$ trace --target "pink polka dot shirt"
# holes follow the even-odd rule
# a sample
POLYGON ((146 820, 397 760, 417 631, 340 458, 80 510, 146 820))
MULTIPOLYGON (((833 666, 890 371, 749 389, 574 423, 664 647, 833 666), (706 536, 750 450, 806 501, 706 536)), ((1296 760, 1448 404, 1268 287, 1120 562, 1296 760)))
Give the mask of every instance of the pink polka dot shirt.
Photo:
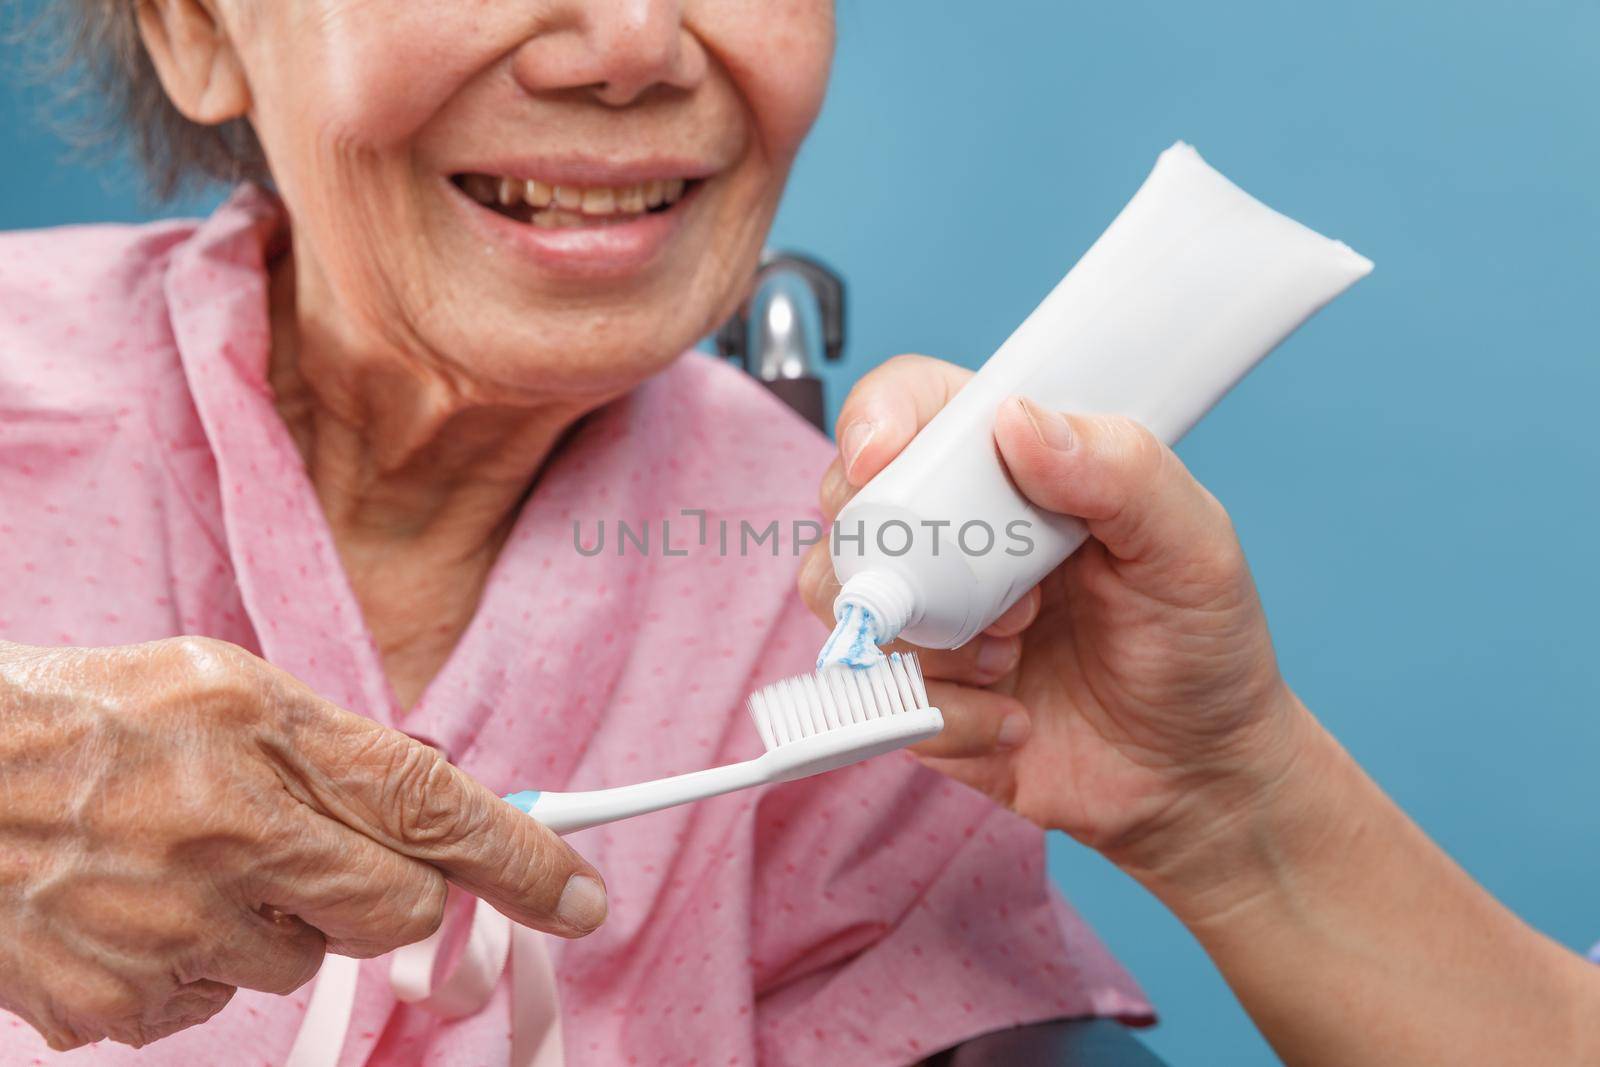
MULTIPOLYGON (((0 234, 0 638, 31 644, 103 646, 195 633, 233 641, 297 676, 330 700, 429 741, 494 791, 609 787, 751 757, 761 745, 741 706, 752 688, 808 669, 826 632, 797 599, 793 523, 817 519, 815 492, 830 446, 744 375, 695 353, 585 422, 540 475, 456 651, 414 708, 398 708, 301 462, 265 384, 268 343, 265 249, 284 224, 269 196, 243 188, 206 221, 0 234), (740 522, 759 530, 776 519, 784 538, 739 555, 740 522), (616 520, 651 526, 649 551, 618 550, 616 520), (608 541, 596 555, 577 551, 574 521, 591 547, 603 518, 608 541), (732 535, 725 554, 716 534, 723 519, 732 535), (662 552, 663 519, 675 554, 662 552)), ((899 753, 813 779, 724 797, 576 834, 572 841, 608 878, 612 914, 596 935, 571 944, 550 939, 566 1062, 609 1065, 908 1064, 972 1035, 1029 1021, 1090 1014, 1148 1018, 1140 991, 1047 882, 1041 832, 899 753)), ((242 990, 213 1021, 140 1051, 108 1043, 56 1057, 22 1021, 0 1011, 0 1064, 281 1064, 301 1022, 309 988, 284 998, 242 990)), ((365 962, 341 1064, 502 1065, 511 1053, 506 980, 480 1012, 450 1021, 395 1000, 380 961, 365 962)))

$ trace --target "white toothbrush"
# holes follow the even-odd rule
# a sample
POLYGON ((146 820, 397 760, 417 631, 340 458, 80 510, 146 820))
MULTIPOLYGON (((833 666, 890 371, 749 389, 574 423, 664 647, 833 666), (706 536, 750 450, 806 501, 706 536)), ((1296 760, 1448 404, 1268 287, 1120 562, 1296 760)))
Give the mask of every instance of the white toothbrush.
POLYGON ((557 833, 566 833, 761 784, 794 780, 842 767, 930 738, 944 728, 940 710, 930 707, 916 655, 893 653, 883 662, 863 669, 833 667, 814 674, 787 679, 762 688, 749 698, 748 708, 767 751, 756 759, 643 783, 593 791, 563 793, 528 790, 504 798, 557 833))

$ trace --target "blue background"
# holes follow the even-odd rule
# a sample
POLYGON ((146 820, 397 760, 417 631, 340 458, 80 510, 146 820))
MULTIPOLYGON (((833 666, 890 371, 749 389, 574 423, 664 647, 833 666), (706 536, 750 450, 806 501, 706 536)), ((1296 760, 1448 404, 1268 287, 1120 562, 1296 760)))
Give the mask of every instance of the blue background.
MULTIPOLYGON (((921 351, 975 365, 1019 322, 1128 199, 1161 149, 1181 137, 1261 199, 1374 258, 1378 270, 1285 345, 1192 435, 1180 451, 1236 518, 1269 610, 1285 670, 1301 694, 1385 786, 1467 868, 1534 925, 1576 949, 1600 937, 1600 675, 1594 608, 1600 601, 1600 451, 1592 416, 1600 395, 1600 5, 1591 0, 1359 0, 1311 5, 1279 0, 939 3, 922 0, 844 0, 836 81, 776 229, 775 244, 813 251, 844 271, 851 285, 853 327, 846 361, 832 376, 835 400, 857 374, 896 351, 921 351)), ((1139 889, 1097 857, 1059 839, 1052 846, 1052 871, 1160 1004, 1165 1020, 1148 1040, 1176 1065, 1275 1062, 1191 938, 1139 889)), ((61 146, 36 120, 37 92, 0 91, 0 228, 148 216, 130 170, 62 163, 61 146)))

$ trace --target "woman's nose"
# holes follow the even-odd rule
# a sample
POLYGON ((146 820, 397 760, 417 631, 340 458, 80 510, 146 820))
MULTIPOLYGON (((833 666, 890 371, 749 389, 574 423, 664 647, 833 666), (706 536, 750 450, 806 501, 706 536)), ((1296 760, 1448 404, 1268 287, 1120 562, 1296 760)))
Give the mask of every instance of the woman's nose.
POLYGON ((657 87, 691 89, 704 78, 708 60, 702 45, 684 24, 682 0, 558 0, 539 31, 518 51, 513 68, 519 84, 530 93, 582 89, 607 106, 627 106, 657 87))

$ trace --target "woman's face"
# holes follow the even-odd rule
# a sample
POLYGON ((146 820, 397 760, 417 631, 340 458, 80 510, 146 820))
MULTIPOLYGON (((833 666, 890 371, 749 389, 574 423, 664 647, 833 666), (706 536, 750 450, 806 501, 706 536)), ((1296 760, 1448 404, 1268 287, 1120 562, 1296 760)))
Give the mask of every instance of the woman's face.
POLYGON ((299 291, 323 294, 322 328, 362 345, 375 338, 444 372, 464 388, 504 395, 585 395, 625 389, 677 356, 731 310, 755 264, 796 151, 821 105, 833 46, 832 0, 223 0, 218 14, 249 88, 249 114, 293 223, 299 291))

